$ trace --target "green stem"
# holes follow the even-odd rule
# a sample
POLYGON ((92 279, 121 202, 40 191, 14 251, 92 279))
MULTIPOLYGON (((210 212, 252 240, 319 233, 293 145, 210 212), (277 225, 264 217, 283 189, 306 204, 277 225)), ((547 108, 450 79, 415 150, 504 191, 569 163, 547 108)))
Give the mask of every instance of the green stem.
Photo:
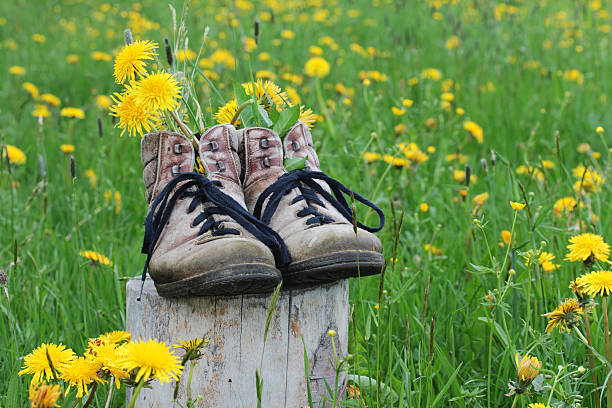
MULTIPOLYGON (((607 297, 603 295, 602 299, 603 299, 602 303, 604 316, 605 341, 606 355, 606 359, 610 364, 610 343, 609 322, 607 308, 607 297)), ((607 408, 612 408, 612 384, 609 378, 610 371, 610 367, 608 365, 606 368, 606 372, 608 375, 606 383, 607 395, 607 408)))
POLYGON ((317 97, 319 104, 325 115, 325 121, 329 128, 330 133, 334 136, 335 140, 339 141, 338 140, 337 134, 335 130, 334 124, 326 104, 321 90, 320 79, 317 77, 315 80, 315 88, 317 97))
MULTIPOLYGON (((94 383, 91 390, 90 389, 90 394, 83 408, 87 408, 90 404, 93 399, 95 393, 97 389, 97 382, 94 382, 94 383)), ((112 389, 112 384, 111 387, 112 389)))
POLYGON ((554 379, 551 389, 551 391, 548 398, 547 403, 546 405, 550 405, 552 398, 554 393, 555 387, 559 379, 559 375, 561 374, 562 370, 563 369, 559 369, 554 379))
POLYGON ((513 401, 512 406, 511 408, 515 408, 517 404, 519 397, 518 393, 516 396, 515 394, 515 397, 513 401))
POLYGON ((238 119, 242 111, 249 105, 255 101, 251 99, 249 99, 241 104, 237 109, 236 112, 232 118, 230 122, 231 125, 234 125, 238 119))
POLYGON ((138 382, 137 387, 136 387, 128 405, 128 408, 134 408, 136 400, 141 390, 144 385, 144 379, 142 379, 138 382))
POLYGON ((191 401, 191 386, 192 378, 194 370, 195 365, 193 359, 190 363, 190 367, 187 385, 187 400, 190 401, 191 401))

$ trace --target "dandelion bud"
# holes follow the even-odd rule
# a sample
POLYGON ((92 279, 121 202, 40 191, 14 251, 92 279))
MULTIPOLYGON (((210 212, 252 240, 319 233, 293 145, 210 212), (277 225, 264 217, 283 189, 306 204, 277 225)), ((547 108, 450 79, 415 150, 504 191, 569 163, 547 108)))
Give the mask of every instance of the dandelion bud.
POLYGON ((168 64, 171 66, 173 65, 173 59, 172 50, 169 41, 168 37, 164 37, 164 41, 166 56, 168 64))
POLYGON ((491 150, 491 166, 494 167, 495 167, 496 161, 496 155, 494 150, 491 150))
POLYGON ((130 44, 134 43, 133 36, 131 30, 128 28, 124 30, 124 40, 126 45, 130 45, 130 44))
POLYGON ((540 243, 540 247, 543 248, 547 246, 547 242, 545 241, 541 241, 540 243))
POLYGON ((347 354, 344 359, 346 361, 350 361, 354 359, 352 358, 354 358, 352 354, 347 354))
POLYGON ((509 275, 512 276, 516 274, 516 271, 514 269, 510 269, 509 271, 509 275))
POLYGON ((97 119, 98 134, 101 139, 103 137, 103 133, 102 120, 99 116, 97 119))
POLYGON ((46 175, 46 165, 44 159, 41 155, 38 155, 38 163, 40 172, 42 177, 45 177, 46 175))
POLYGON ((70 158, 70 169, 71 177, 73 181, 76 177, 76 161, 74 157, 74 156, 71 155, 70 158))
POLYGON ((584 374, 586 371, 585 367, 581 366, 579 368, 578 366, 577 372, 580 374, 584 374))
POLYGON ((377 133, 375 132, 371 132, 371 136, 370 134, 371 138, 375 139, 376 137, 377 139, 377 133))
POLYGON ((525 355, 519 362, 519 356, 518 352, 515 356, 515 360, 517 367, 517 375, 519 382, 523 385, 529 385, 537 376, 543 364, 534 356, 525 355))
POLYGON ((254 23, 254 36, 255 44, 258 45, 259 31, 260 25, 259 20, 255 20, 254 23))
POLYGON ((335 330, 331 329, 330 329, 327 334, 329 335, 327 336, 334 337, 336 334, 335 330))
POLYGON ((466 165, 465 170, 465 178, 466 186, 469 187, 470 185, 471 171, 471 167, 468 165, 466 165))
POLYGON ((488 170, 487 163, 485 158, 481 158, 481 165, 483 169, 486 172, 484 173, 488 172, 488 170))

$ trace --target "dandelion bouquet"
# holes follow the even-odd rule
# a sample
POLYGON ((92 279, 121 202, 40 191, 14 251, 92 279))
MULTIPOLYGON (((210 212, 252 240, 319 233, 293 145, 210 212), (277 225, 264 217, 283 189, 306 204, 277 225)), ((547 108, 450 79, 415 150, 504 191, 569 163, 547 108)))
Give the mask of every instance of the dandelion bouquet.
MULTIPOLYGON (((187 54, 193 53, 188 47, 187 31, 183 19, 177 32, 175 12, 172 8, 175 25, 176 41, 173 47, 167 37, 164 41, 166 60, 163 64, 157 52, 158 44, 148 40, 133 41, 130 30, 125 31, 126 44, 117 54, 114 67, 114 77, 117 84, 123 85, 123 89, 112 96, 114 104, 110 109, 110 114, 118 119, 116 126, 121 129, 121 135, 126 133, 130 136, 143 135, 148 131, 169 130, 181 133, 189 139, 197 150, 200 135, 204 133, 209 121, 233 124, 237 129, 256 126, 272 129, 282 138, 295 123, 300 121, 311 127, 318 118, 312 110, 296 102, 299 98, 291 97, 272 81, 252 78, 250 82, 233 83, 232 96, 223 106, 219 107, 211 118, 206 118, 196 95, 196 81, 203 78, 218 96, 220 93, 206 74, 194 63, 188 62, 187 54)), ((287 170, 303 168, 306 158, 294 158, 285 163, 287 170)), ((203 50, 208 32, 206 28, 200 49, 194 61, 198 60, 203 50)), ((193 171, 204 173, 203 167, 197 162, 193 171)))

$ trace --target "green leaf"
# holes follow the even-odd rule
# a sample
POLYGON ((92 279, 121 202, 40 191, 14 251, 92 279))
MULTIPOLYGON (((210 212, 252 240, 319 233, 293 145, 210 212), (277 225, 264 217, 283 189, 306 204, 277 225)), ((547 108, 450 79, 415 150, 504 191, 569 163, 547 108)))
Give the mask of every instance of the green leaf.
POLYGON ((274 125, 277 121, 278 122, 280 116, 280 112, 273 108, 270 111, 269 115, 268 115, 270 119, 273 123, 274 125))
POLYGON ((271 128, 274 124, 272 120, 270 119, 268 114, 265 109, 261 106, 257 104, 258 110, 259 110, 259 114, 261 121, 261 126, 268 127, 266 128, 271 128))
POLYGON ((300 114, 300 106, 296 105, 292 107, 281 111, 278 119, 274 125, 273 130, 282 138, 287 131, 298 121, 300 114))
POLYGON ((299 169, 301 170, 305 168, 305 163, 307 159, 307 157, 303 158, 297 157, 293 156, 295 157, 285 159, 283 164, 287 172, 289 172, 293 170, 299 169))

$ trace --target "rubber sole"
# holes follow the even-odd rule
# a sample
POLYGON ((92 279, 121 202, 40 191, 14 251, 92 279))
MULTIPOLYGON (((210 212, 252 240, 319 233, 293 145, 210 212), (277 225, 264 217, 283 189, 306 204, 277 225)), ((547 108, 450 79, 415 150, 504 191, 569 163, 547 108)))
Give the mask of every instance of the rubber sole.
POLYGON ((303 261, 291 263, 286 269, 282 270, 283 286, 288 289, 295 289, 308 287, 331 282, 352 277, 361 277, 375 275, 381 272, 385 262, 382 254, 377 252, 367 251, 344 251, 342 252, 337 252, 314 258, 311 258, 303 261))
POLYGON ((165 297, 208 296, 233 296, 245 294, 256 294, 270 292, 281 282, 281 272, 271 265, 258 263, 232 265, 212 271, 207 271, 197 275, 178 281, 160 284, 154 283, 159 295, 165 297))

